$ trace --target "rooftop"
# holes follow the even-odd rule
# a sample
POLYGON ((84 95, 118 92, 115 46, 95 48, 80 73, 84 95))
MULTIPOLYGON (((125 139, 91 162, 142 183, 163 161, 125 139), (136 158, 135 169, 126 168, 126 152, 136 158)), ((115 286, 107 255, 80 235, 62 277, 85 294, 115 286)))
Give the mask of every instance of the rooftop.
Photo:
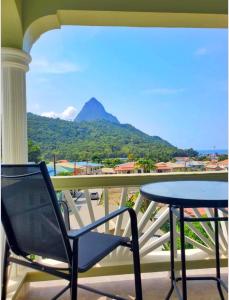
POLYGON ((132 170, 136 167, 136 163, 134 162, 129 162, 121 164, 116 167, 115 166, 115 171, 127 171, 132 170))

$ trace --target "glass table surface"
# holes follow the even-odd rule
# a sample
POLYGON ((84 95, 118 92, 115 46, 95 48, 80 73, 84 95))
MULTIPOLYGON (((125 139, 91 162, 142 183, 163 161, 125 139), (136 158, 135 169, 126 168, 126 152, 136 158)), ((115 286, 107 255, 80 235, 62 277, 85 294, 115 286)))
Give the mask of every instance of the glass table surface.
POLYGON ((218 181, 171 181, 169 182, 160 182, 143 185, 140 189, 141 194, 146 198, 150 200, 158 202, 186 207, 228 207, 228 182, 218 181))

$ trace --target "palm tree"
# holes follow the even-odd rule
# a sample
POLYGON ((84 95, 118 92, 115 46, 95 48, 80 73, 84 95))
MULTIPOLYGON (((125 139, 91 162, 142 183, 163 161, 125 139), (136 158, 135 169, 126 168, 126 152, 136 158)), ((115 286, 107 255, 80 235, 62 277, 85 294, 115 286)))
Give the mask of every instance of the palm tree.
POLYGON ((137 166, 140 166, 138 167, 143 168, 144 173, 149 173, 150 171, 155 169, 155 161, 154 161, 150 159, 139 159, 137 162, 137 166))

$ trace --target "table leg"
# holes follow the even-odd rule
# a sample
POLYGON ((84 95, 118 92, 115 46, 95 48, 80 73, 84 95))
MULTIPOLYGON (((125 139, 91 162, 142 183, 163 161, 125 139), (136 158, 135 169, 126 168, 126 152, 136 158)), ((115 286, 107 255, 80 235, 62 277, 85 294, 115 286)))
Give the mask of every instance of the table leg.
POLYGON ((170 204, 169 209, 169 213, 170 231, 170 259, 171 277, 171 287, 165 299, 167 300, 170 299, 171 296, 174 289, 175 272, 174 255, 174 240, 173 231, 174 233, 173 226, 173 216, 172 207, 170 204))
POLYGON ((182 284, 183 300, 187 300, 187 293, 186 276, 186 267, 185 250, 185 242, 184 225, 184 208, 182 207, 180 207, 180 231, 181 249, 181 257, 182 275, 182 284))
MULTIPOLYGON (((219 225, 217 219, 215 222, 215 246, 216 264, 216 278, 220 280, 221 276, 220 271, 220 261, 219 244, 219 234, 218 227, 219 225)), ((224 300, 224 298, 221 286, 220 281, 218 281, 217 282, 217 286, 220 296, 221 300, 224 300)), ((218 209, 216 208, 214 208, 214 217, 217 218, 218 218, 218 209)))

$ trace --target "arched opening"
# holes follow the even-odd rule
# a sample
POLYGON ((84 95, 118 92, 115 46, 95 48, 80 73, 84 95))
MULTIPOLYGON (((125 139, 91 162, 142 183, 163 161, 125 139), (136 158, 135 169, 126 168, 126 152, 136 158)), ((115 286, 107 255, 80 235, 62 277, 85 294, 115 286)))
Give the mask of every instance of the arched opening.
MULTIPOLYGON (((166 5, 162 4, 164 12, 160 13, 153 11, 154 2, 148 6, 147 1, 140 2, 146 7, 141 9, 141 4, 133 5, 133 1, 127 3, 127 7, 123 7, 111 1, 105 3, 99 1, 95 3, 94 12, 90 11, 90 7, 82 6, 82 1, 77 1, 77 5, 81 6, 82 11, 79 11, 79 7, 74 11, 71 10, 67 11, 60 7, 58 1, 54 3, 55 9, 47 8, 45 2, 36 2, 36 6, 31 8, 30 5, 34 5, 33 1, 24 1, 22 9, 24 9, 23 14, 23 26, 18 28, 21 35, 20 29, 25 28, 24 43, 20 39, 14 42, 13 35, 17 32, 11 25, 8 35, 9 41, 6 37, 6 47, 13 47, 22 48, 29 52, 33 43, 36 41, 41 34, 53 28, 57 28, 64 24, 92 25, 131 26, 157 26, 174 27, 178 26, 189 27, 215 27, 220 28, 226 26, 227 20, 225 9, 220 6, 226 6, 222 1, 219 8, 217 3, 207 7, 205 1, 199 1, 198 7, 191 1, 177 6, 172 9, 173 13, 171 15, 171 2, 168 0, 166 5), (101 4, 106 6, 103 12, 99 11, 101 4)), ((56 189, 63 190, 75 186, 81 186, 86 189, 95 185, 95 181, 88 177, 86 181, 76 181, 70 186, 67 178, 63 181, 53 180, 56 189)), ((113 177, 106 181, 107 186, 120 186, 125 183, 127 186, 134 185, 139 185, 141 182, 134 176, 130 183, 126 177, 122 177, 122 180, 118 179, 114 182, 113 177)), ((153 87, 157 93, 172 93, 175 91, 170 88, 162 86, 153 87)), ((199 48, 195 48, 197 56, 205 56, 206 52, 205 45, 199 48)), ((23 86, 23 80, 19 81, 17 79, 13 82, 19 82, 19 85, 14 85, 16 94, 21 94, 20 86, 23 86)), ((207 261, 202 258, 192 262, 192 266, 198 267, 207 261)), ((159 268, 163 268, 168 269, 168 264, 163 261, 159 268)), ((15 140, 17 139, 19 145, 26 142, 15 136, 15 140)), ((124 186, 122 195, 122 199, 125 199, 126 191, 124 186)), ((65 1, 66 6, 71 7, 72 1, 65 1)), ((225 174, 217 174, 217 178, 225 178, 225 174)), ((204 115, 204 108, 200 108, 199 113, 204 115)), ((106 214, 109 210, 106 203, 104 211, 106 214)), ((24 123, 25 119, 18 118, 20 123, 24 123)), ((206 265, 213 265, 214 262, 208 261, 206 265)), ((179 129, 183 128, 183 118, 179 129)), ((17 160, 11 155, 13 163, 17 160)), ((11 24, 11 13, 8 17, 11 24)), ((18 6, 20 9, 20 1, 17 1, 18 6)), ((192 111, 192 107, 188 107, 189 111, 192 111)), ((181 87, 179 91, 182 92, 183 87, 181 87)), ((199 174, 196 178, 202 178, 199 174)), ((105 225, 105 231, 109 229, 105 225)), ((61 109, 57 112, 64 112, 61 109)), ((209 134, 209 130, 206 130, 207 134, 209 134)), ((23 156, 23 161, 27 160, 23 156)), ((119 225, 116 230, 120 230, 119 225)), ((86 6, 89 4, 84 1, 86 6)), ((183 100, 182 105, 186 104, 183 100)), ((151 247, 155 247, 154 243, 151 247)), ((149 250, 145 249, 145 253, 149 250)), ((22 17, 19 12, 19 17, 22 17)), ((210 105, 207 102, 206 106, 210 105)), ((17 144, 15 141, 13 145, 17 144)), ((150 267, 146 266, 146 269, 150 267)))
MULTIPOLYGON (((218 149, 226 148, 227 108, 226 93, 227 95, 226 45, 227 35, 226 30, 218 29, 173 29, 149 28, 64 26, 61 30, 51 31, 42 36, 31 50, 33 61, 27 78, 28 86, 28 111, 45 116, 69 120, 73 120, 88 100, 94 97, 104 105, 106 110, 116 116, 121 124, 130 124, 151 136, 158 136, 180 149, 194 148, 196 150, 208 149, 214 151, 213 146, 218 145, 218 149), (217 123, 211 121, 218 116, 217 123), (224 127, 224 132, 218 133, 224 127)), ((151 158, 156 162, 169 161, 171 157, 157 153, 155 157, 150 153, 151 149, 142 149, 141 144, 137 139, 131 146, 131 138, 122 141, 122 146, 120 150, 121 139, 113 144, 100 140, 99 133, 90 145, 92 150, 80 139, 81 146, 77 145, 77 141, 62 140, 59 135, 57 143, 64 153, 59 153, 59 160, 89 160, 103 152, 101 159, 134 156, 151 158), (82 151, 87 151, 87 155, 78 155, 82 151), (93 147, 96 142, 104 147, 93 147), (65 151, 63 145, 68 145, 69 150, 65 151)), ((51 140, 49 145, 43 149, 50 152, 43 158, 50 159, 51 146, 55 147, 55 141, 51 140)), ((42 143, 35 130, 33 136, 42 148, 42 143)), ((47 139, 42 140, 47 144, 47 139)))

